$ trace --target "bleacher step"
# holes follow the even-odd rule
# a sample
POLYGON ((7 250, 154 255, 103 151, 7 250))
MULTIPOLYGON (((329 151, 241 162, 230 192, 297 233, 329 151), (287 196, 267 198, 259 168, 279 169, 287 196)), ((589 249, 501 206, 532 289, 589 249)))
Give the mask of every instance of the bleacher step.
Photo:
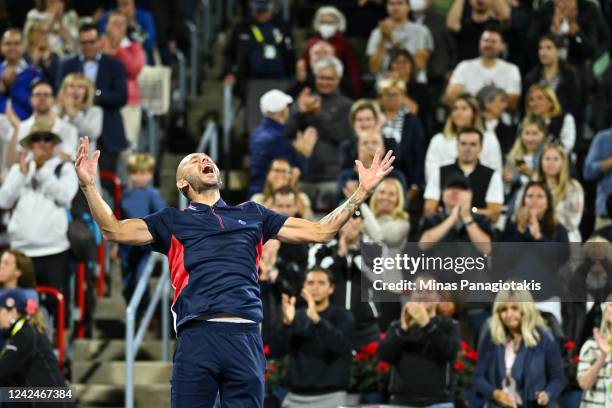
MULTIPOLYGON (((74 347, 73 362, 98 362, 121 361, 125 359, 125 352, 126 348, 124 340, 118 340, 95 339, 91 340, 75 340, 74 347)), ((162 340, 144 340, 141 345, 138 353, 136 357, 136 361, 153 361, 162 359, 162 340)), ((170 356, 174 350, 175 342, 171 340, 169 350, 170 348, 170 356)))
MULTIPOLYGON (((77 384, 72 385, 79 402, 78 407, 124 407, 125 390, 123 385, 77 384)), ((136 407, 166 408, 170 406, 170 383, 164 384, 156 384, 136 385, 134 389, 134 398, 136 407)))
MULTIPOLYGON (((112 361, 110 362, 79 362, 73 362, 73 378, 76 383, 119 385, 125 384, 125 362, 112 361)), ((172 363, 159 361, 137 361, 134 365, 134 384, 138 385, 157 384, 167 384, 170 378, 172 369, 172 363)))

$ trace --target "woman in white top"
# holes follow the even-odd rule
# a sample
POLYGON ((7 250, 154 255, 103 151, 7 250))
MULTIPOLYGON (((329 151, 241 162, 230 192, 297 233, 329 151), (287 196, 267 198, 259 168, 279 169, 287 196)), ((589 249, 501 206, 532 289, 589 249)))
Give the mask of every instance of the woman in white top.
POLYGON ((576 139, 576 127, 574 117, 569 113, 563 113, 559 102, 555 92, 551 87, 541 84, 535 84, 530 87, 526 96, 526 103, 525 112, 527 117, 539 116, 544 120, 548 128, 548 133, 550 140, 562 144, 568 152, 572 151, 574 147, 576 139))
MULTIPOLYGON (((484 131, 477 100, 473 97, 467 94, 461 94, 453 102, 451 108, 451 112, 447 119, 443 132, 437 134, 432 138, 426 153, 425 164, 425 172, 426 182, 429 182, 430 176, 442 166, 451 164, 455 162, 457 155, 457 131, 462 128, 467 127, 475 127, 484 131)), ((502 168, 502 157, 500 145, 495 135, 485 130, 484 135, 482 152, 480 154, 480 162, 484 165, 501 172, 502 168)))
POLYGON ((609 388, 612 387, 612 354, 610 353, 612 340, 612 295, 610 295, 605 303, 601 305, 603 310, 601 328, 593 328, 593 337, 585 342, 580 351, 580 360, 578 364, 577 375, 578 382, 583 391, 580 408, 606 408, 612 401, 612 395, 609 388), (606 395, 609 400, 606 402, 606 395))
POLYGON ((584 194, 582 186, 577 180, 570 177, 567 153, 561 145, 556 144, 552 144, 544 147, 535 176, 537 180, 544 181, 552 194, 556 214, 556 219, 567 229, 570 242, 582 242, 579 226, 582 218, 584 206, 584 194))
POLYGON ((405 200, 404 188, 399 180, 395 178, 390 177, 383 180, 376 189, 372 196, 368 205, 364 203, 360 206, 361 211, 364 218, 364 231, 372 240, 385 243, 390 250, 394 250, 399 253, 407 240, 410 227, 409 217, 406 211, 404 210, 405 200))
POLYGON ((103 115, 103 110, 98 106, 93 105, 95 90, 93 83, 87 76, 82 73, 74 73, 66 76, 63 81, 58 96, 58 113, 61 118, 75 126, 78 131, 79 137, 88 136, 90 141, 90 153, 93 154, 97 147, 97 141, 100 136, 102 131, 103 115))

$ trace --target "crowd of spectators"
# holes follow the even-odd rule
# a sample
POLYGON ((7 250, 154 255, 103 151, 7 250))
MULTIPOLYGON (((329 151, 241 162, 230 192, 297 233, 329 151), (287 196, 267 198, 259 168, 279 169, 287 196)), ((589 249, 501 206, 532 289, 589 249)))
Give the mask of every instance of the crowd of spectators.
MULTIPOLYGON (((573 0, 526 2, 498 0, 455 0, 445 5, 429 1, 322 1, 311 7, 312 33, 301 47, 284 24, 273 17, 274 2, 250 0, 250 13, 234 30, 225 51, 225 82, 238 85, 236 95, 249 104, 253 95, 243 94, 264 79, 268 89, 260 100, 261 124, 247 123, 251 164, 250 196, 274 210, 282 197, 295 209, 307 203, 312 210, 292 213, 315 219, 355 192, 358 184, 355 159, 369 166, 376 151, 395 151, 394 170, 330 243, 311 245, 307 260, 286 267, 289 245, 272 241, 263 247, 261 279, 265 313, 263 335, 273 359, 289 356, 282 407, 333 407, 355 389, 349 344, 356 355, 373 342, 379 344, 378 361, 390 364, 391 379, 382 402, 408 406, 444 406, 459 403, 453 363, 465 353, 461 340, 480 351, 472 379, 470 406, 553 406, 569 382, 584 391, 581 406, 599 406, 611 359, 604 332, 610 323, 608 285, 612 278, 606 255, 597 261, 584 260, 578 269, 563 263, 586 241, 608 248, 611 156, 609 106, 605 101, 609 86, 610 10, 608 2, 573 0), (381 245, 389 258, 415 247, 432 254, 448 255, 448 243, 460 243, 472 255, 490 255, 497 242, 558 244, 556 251, 539 254, 553 264, 557 275, 576 291, 592 279, 601 279, 601 285, 587 284, 582 301, 562 304, 525 291, 501 291, 492 303, 451 303, 454 313, 445 313, 444 293, 390 293, 383 303, 372 292, 372 276, 363 259, 369 245, 381 245), (576 342, 582 354, 593 352, 575 374, 565 371, 560 349, 569 340, 576 342), (248 26, 278 33, 279 44, 248 26), (338 306, 351 313, 339 314, 338 306)), ((402 279, 401 270, 385 269, 385 280, 402 279)))
MULTIPOLYGON (((449 407, 464 400, 457 395, 455 363, 465 350, 462 342, 478 349, 478 360, 472 374, 470 406, 553 406, 569 380, 583 390, 581 406, 603 408, 612 372, 610 346, 612 331, 612 258, 609 254, 612 223, 612 79, 610 24, 612 7, 607 0, 454 0, 446 5, 428 0, 309 1, 312 29, 305 41, 296 41, 294 28, 278 17, 273 0, 241 1, 245 16, 230 28, 222 58, 223 80, 244 103, 251 179, 244 196, 285 215, 316 219, 352 194, 359 184, 356 160, 369 167, 377 153, 395 152, 395 168, 329 244, 293 245, 271 240, 261 247, 260 278, 264 317, 261 334, 273 358, 288 358, 282 407, 335 407, 349 401, 352 356, 375 342, 378 361, 390 366, 390 381, 382 400, 396 405, 449 407), (411 247, 442 255, 446 243, 462 244, 475 256, 491 254, 494 242, 572 244, 571 254, 585 242, 598 244, 573 271, 560 271, 566 254, 559 255, 559 276, 585 290, 580 300, 550 308, 529 291, 500 291, 493 302, 453 303, 436 290, 393 293, 383 302, 375 298, 362 253, 371 246, 382 246, 390 258, 411 247), (565 372, 559 347, 569 340, 578 344, 581 359, 573 379, 565 372)), ((0 259, 0 289, 22 288, 35 305, 10 291, 0 296, 0 328, 8 333, 6 344, 31 341, 40 331, 35 284, 56 287, 70 303, 75 248, 71 248, 68 210, 79 198, 73 161, 79 136, 88 136, 100 154, 100 171, 129 170, 129 183, 119 207, 126 217, 143 217, 166 206, 167 199, 151 186, 155 159, 137 152, 142 116, 141 97, 137 79, 144 66, 156 63, 157 50, 163 62, 176 43, 167 2, 119 0, 111 7, 46 0, 25 11, 0 8, 11 22, 2 33, 0 75, 1 208, 10 212, 7 225, 8 249, 0 259)), ((129 301, 151 251, 123 246, 113 252, 123 274, 124 296, 129 301)), ((402 270, 385 270, 386 279, 402 279, 402 270)), ((0 367, 14 355, 0 352, 0 367)), ((304 2, 295 2, 293 9, 300 12, 304 2)), ((44 359, 51 358, 44 344, 44 359)))

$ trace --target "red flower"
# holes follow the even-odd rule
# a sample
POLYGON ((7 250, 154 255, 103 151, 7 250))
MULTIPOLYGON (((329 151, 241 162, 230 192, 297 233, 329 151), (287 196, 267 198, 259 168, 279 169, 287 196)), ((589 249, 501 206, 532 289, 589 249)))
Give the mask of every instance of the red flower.
POLYGON ((263 350, 265 357, 269 357, 270 353, 270 346, 267 344, 266 343, 263 347, 263 350))
POLYGON ((369 355, 363 352, 359 352, 355 355, 354 360, 359 362, 360 361, 365 361, 369 360, 369 355))
POLYGON ((386 333, 380 333, 379 336, 380 340, 384 340, 386 335, 386 333))
POLYGON ((267 370, 271 373, 275 372, 277 369, 276 364, 274 362, 270 362, 268 365, 267 370))
POLYGON ((468 343, 462 340, 461 339, 460 346, 460 350, 465 351, 471 350, 470 349, 470 347, 468 343))
POLYGON ((376 366, 376 371, 380 373, 386 373, 388 372, 390 367, 388 363, 384 361, 380 361, 376 366))
POLYGON ((466 367, 464 363, 460 361, 456 361, 455 364, 454 368, 457 373, 461 373, 465 368, 466 367))
POLYGON ((476 362, 478 358, 478 354, 477 352, 473 350, 470 350, 465 353, 467 359, 473 362, 476 362))
POLYGON ((268 379, 268 374, 267 370, 264 374, 264 380, 267 381, 268 379))
POLYGON ((359 352, 367 354, 370 357, 375 357, 376 354, 379 347, 379 343, 377 342, 372 342, 361 348, 359 352))
POLYGON ((572 363, 574 364, 578 364, 580 361, 580 357, 579 355, 575 355, 572 359, 572 363))
POLYGON ((564 343, 563 346, 566 350, 570 351, 576 348, 576 343, 572 341, 568 341, 564 343))

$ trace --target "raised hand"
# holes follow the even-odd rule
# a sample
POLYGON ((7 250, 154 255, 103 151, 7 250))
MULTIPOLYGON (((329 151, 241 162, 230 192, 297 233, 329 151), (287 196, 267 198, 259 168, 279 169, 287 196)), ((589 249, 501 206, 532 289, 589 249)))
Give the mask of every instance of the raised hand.
POLYGON ((282 293, 282 313, 283 317, 282 322, 286 325, 291 325, 295 317, 295 306, 296 298, 292 296, 290 297, 286 294, 282 293))
POLYGON ((27 174, 29 170, 29 166, 30 160, 28 160, 28 156, 29 152, 28 150, 21 150, 19 154, 19 168, 21 172, 23 175, 27 175, 27 174))
POLYGON ((370 168, 365 168, 362 162, 358 160, 355 161, 358 172, 360 186, 370 194, 373 192, 376 187, 393 169, 392 163, 394 162, 395 158, 393 155, 393 151, 388 151, 384 158, 381 160, 382 149, 378 148, 376 151, 370 168))
POLYGON ((91 158, 89 158, 89 138, 86 136, 80 138, 80 143, 77 152, 75 167, 80 186, 83 187, 94 184, 97 171, 98 161, 100 154, 99 150, 95 151, 91 158))
POLYGON ((320 322, 320 317, 316 309, 316 304, 314 299, 310 292, 303 287, 301 294, 302 298, 307 302, 307 307, 306 314, 308 318, 316 324, 320 322))
POLYGON ((601 334, 599 328, 594 328, 593 331, 593 337, 599 348, 602 353, 607 356, 609 354, 610 350, 610 343, 609 343, 607 338, 601 334))

